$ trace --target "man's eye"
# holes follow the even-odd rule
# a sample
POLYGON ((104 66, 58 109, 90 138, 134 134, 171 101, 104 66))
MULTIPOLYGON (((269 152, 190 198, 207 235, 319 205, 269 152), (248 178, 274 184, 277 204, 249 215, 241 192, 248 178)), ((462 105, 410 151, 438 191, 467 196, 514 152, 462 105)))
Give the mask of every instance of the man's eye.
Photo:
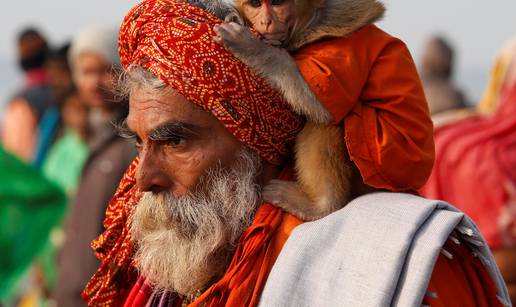
POLYGON ((271 5, 275 6, 284 4, 287 1, 285 0, 271 0, 271 5))
POLYGON ((182 146, 186 143, 186 139, 183 137, 178 136, 174 136, 169 138, 168 143, 176 147, 178 146, 182 146))
POLYGON ((249 3, 252 7, 257 8, 261 6, 262 5, 261 0, 250 0, 249 3))

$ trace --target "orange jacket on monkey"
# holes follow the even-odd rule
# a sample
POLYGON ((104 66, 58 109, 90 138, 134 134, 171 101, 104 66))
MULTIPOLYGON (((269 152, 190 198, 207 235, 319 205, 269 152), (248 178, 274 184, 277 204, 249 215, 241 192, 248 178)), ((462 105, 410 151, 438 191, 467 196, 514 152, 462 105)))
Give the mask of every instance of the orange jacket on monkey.
MULTIPOLYGON (((246 21, 268 42, 274 44, 281 43, 293 53, 297 67, 289 63, 288 56, 265 46, 258 46, 237 27, 229 25, 218 31, 221 42, 242 60, 262 74, 271 83, 281 89, 287 101, 311 122, 324 125, 329 123, 328 117, 333 117, 334 122, 344 128, 344 138, 349 156, 357 167, 364 182, 373 188, 395 191, 415 191, 425 183, 433 166, 434 156, 433 128, 422 86, 413 61, 404 43, 380 30, 372 24, 383 16, 385 9, 379 0, 284 0, 272 1, 266 0, 246 1, 240 0, 235 2, 246 21)), ((308 155, 320 138, 322 132, 313 133, 311 138, 301 136, 298 140, 298 159, 308 155)), ((331 155, 319 150, 317 154, 327 161, 331 155)), ((322 145, 335 148, 340 145, 322 141, 322 145)), ((313 173, 314 167, 308 164, 310 169, 308 175, 313 173)), ((298 173, 304 167, 298 163, 298 173)), ((320 165, 318 170, 323 171, 325 166, 320 165)), ((313 181, 318 178, 306 178, 313 181)))
POLYGON ((349 35, 317 42, 302 48, 295 54, 296 63, 312 90, 333 116, 336 123, 344 124, 345 140, 351 158, 358 168, 365 183, 373 187, 396 191, 416 190, 426 182, 433 166, 434 156, 433 128, 423 90, 414 64, 409 52, 404 43, 382 31, 373 25, 368 25, 349 35))

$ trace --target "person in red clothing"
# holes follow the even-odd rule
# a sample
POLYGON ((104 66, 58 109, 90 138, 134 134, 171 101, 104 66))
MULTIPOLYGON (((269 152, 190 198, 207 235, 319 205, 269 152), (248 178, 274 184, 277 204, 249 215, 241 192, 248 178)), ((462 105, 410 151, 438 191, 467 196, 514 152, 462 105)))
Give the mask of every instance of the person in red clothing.
POLYGON ((49 47, 46 38, 41 34, 39 30, 32 28, 26 28, 19 34, 17 42, 17 48, 19 59, 19 65, 25 74, 24 79, 24 85, 22 90, 14 95, 7 105, 4 118, 5 118, 4 126, 2 130, 1 140, 4 147, 7 151, 28 162, 32 161, 36 150, 38 138, 38 126, 42 117, 47 109, 55 104, 55 100, 50 90, 49 83, 49 78, 45 68, 45 64, 49 51, 49 47))
MULTIPOLYGON (((83 296, 89 305, 162 306, 178 306, 185 303, 194 306, 257 306, 271 270, 292 232, 302 221, 261 199, 258 191, 272 178, 291 180, 296 177, 290 165, 292 144, 303 123, 277 92, 228 51, 211 39, 214 34, 213 26, 220 23, 224 16, 218 18, 199 7, 183 1, 146 0, 135 6, 126 17, 120 31, 120 55, 126 72, 122 88, 129 94, 129 112, 125 134, 136 138, 140 152, 138 157, 128 170, 109 206, 104 224, 107 230, 92 244, 102 264, 85 289, 83 296)), ((457 286, 471 302, 484 301, 497 305, 496 290, 484 267, 478 264, 468 251, 458 246, 464 261, 448 264, 438 258, 432 279, 436 276, 448 279, 447 285, 457 286), (478 294, 464 284, 464 279, 486 287, 478 294)), ((396 51, 389 59, 405 47, 371 25, 365 31, 396 51)), ((462 303, 454 295, 438 288, 439 300, 446 306, 462 303)), ((325 242, 329 248, 339 242, 325 242)), ((413 88, 401 81, 398 86, 413 88)), ((380 79, 369 86, 377 88, 380 79)), ((418 80, 407 70, 411 80, 418 80)), ((420 86, 412 90, 418 93, 420 86)), ((422 139, 432 138, 425 134, 422 139)))

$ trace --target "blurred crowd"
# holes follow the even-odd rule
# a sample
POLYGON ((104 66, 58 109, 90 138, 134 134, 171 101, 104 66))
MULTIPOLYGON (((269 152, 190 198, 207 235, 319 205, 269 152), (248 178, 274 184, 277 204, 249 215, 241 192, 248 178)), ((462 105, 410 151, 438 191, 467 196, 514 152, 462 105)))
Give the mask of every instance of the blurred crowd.
MULTIPOLYGON (((24 251, 36 255, 33 263, 22 263, 13 255, 12 262, 5 258, 5 276, 16 273, 19 278, 11 278, 0 289, 2 301, 23 306, 57 302, 61 306, 84 306, 80 298, 80 292, 99 265, 90 247, 90 242, 101 232, 105 209, 127 167, 135 157, 134 143, 117 136, 114 125, 125 118, 128 104, 116 100, 114 88, 115 72, 119 64, 117 48, 117 29, 92 25, 76 35, 71 42, 61 46, 49 46, 46 38, 36 29, 26 29, 19 34, 17 43, 20 68, 24 75, 24 84, 12 97, 6 106, 2 128, 2 156, 14 155, 17 160, 6 157, 2 158, 6 165, 17 163, 38 171, 27 173, 17 168, 1 185, 12 185, 13 178, 20 185, 42 185, 49 181, 48 190, 32 197, 48 198, 49 204, 55 205, 52 188, 59 189, 66 197, 66 204, 54 211, 54 218, 34 220, 23 227, 39 229, 42 233, 30 233, 25 236, 38 237, 40 242, 20 242, 22 229, 15 232, 6 229, 0 235, 7 239, 1 248, 9 248, 8 252, 17 250, 18 245, 30 243, 41 247, 37 250, 24 251), (40 183, 30 180, 41 173, 40 183)), ((46 206, 45 200, 35 208, 10 198, 1 195, 3 215, 27 215, 46 206), (22 206, 27 207, 25 211, 19 211, 22 206)), ((2 173, 7 166, 2 165, 2 173)))
MULTIPOLYGON (((82 289, 99 265, 89 243, 101 233, 105 210, 126 168, 136 156, 134 143, 118 136, 115 127, 127 115, 127 102, 116 100, 116 72, 119 65, 117 50, 117 29, 93 25, 78 33, 71 42, 60 46, 51 46, 38 29, 25 29, 19 33, 17 43, 19 66, 24 75, 24 85, 10 97, 0 97, 8 101, 1 124, 0 170, 0 254, 5 255, 0 262, 0 301, 6 305, 33 306, 84 306, 80 296, 82 289)), ((435 127, 436 149, 437 156, 433 174, 421 193, 430 198, 443 199, 458 207, 475 220, 492 248, 510 289, 513 301, 516 293, 516 118, 513 112, 516 107, 516 40, 511 41, 503 48, 494 66, 483 98, 478 102, 469 100, 454 82, 455 53, 452 45, 443 37, 433 37, 428 40, 419 68, 435 127)))

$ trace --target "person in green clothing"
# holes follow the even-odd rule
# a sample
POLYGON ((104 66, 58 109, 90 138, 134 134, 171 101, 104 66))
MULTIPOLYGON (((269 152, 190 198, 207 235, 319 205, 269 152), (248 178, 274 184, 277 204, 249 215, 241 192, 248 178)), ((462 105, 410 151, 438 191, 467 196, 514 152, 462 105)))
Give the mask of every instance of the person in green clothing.
MULTIPOLYGON (((47 178, 62 189, 68 197, 68 205, 65 211, 69 212, 69 206, 73 201, 77 190, 84 165, 89 155, 89 150, 85 140, 88 134, 87 118, 88 116, 88 108, 75 91, 70 93, 61 106, 61 112, 62 122, 61 133, 50 149, 47 156, 42 165, 42 172, 47 178)), ((36 295, 36 300, 40 306, 49 299, 53 299, 53 293, 56 287, 57 271, 57 254, 62 244, 64 237, 61 222, 52 229, 52 231, 43 250, 38 256, 35 263, 35 273, 32 275, 37 275, 40 296, 36 295)))
POLYGON ((64 215, 66 206, 66 196, 58 186, 47 179, 38 171, 10 154, 0 147, 0 256, 0 302, 7 302, 11 297, 20 279, 28 269, 36 256, 40 254, 48 240, 50 231, 60 222, 64 215))
POLYGON ((43 173, 52 181, 61 187, 67 194, 71 198, 73 198, 80 180, 83 167, 89 153, 88 147, 85 140, 88 133, 87 119, 88 115, 88 108, 84 102, 80 99, 76 93, 72 93, 64 102, 62 109, 63 131, 62 136, 58 138, 51 148, 47 157, 43 165, 43 173))
MULTIPOLYGON (((65 212, 69 212, 69 205, 72 203, 78 187, 83 167, 89 155, 88 147, 85 141, 88 133, 87 122, 88 108, 73 90, 63 101, 60 112, 62 120, 59 135, 51 147, 40 169, 45 177, 64 191, 69 200, 65 212)), ((64 234, 62 228, 62 223, 58 223, 52 229, 42 249, 34 260, 31 271, 26 275, 25 290, 20 289, 21 302, 31 302, 27 305, 47 306, 46 302, 54 301, 53 294, 56 286, 57 272, 57 255, 64 239, 64 234)))

